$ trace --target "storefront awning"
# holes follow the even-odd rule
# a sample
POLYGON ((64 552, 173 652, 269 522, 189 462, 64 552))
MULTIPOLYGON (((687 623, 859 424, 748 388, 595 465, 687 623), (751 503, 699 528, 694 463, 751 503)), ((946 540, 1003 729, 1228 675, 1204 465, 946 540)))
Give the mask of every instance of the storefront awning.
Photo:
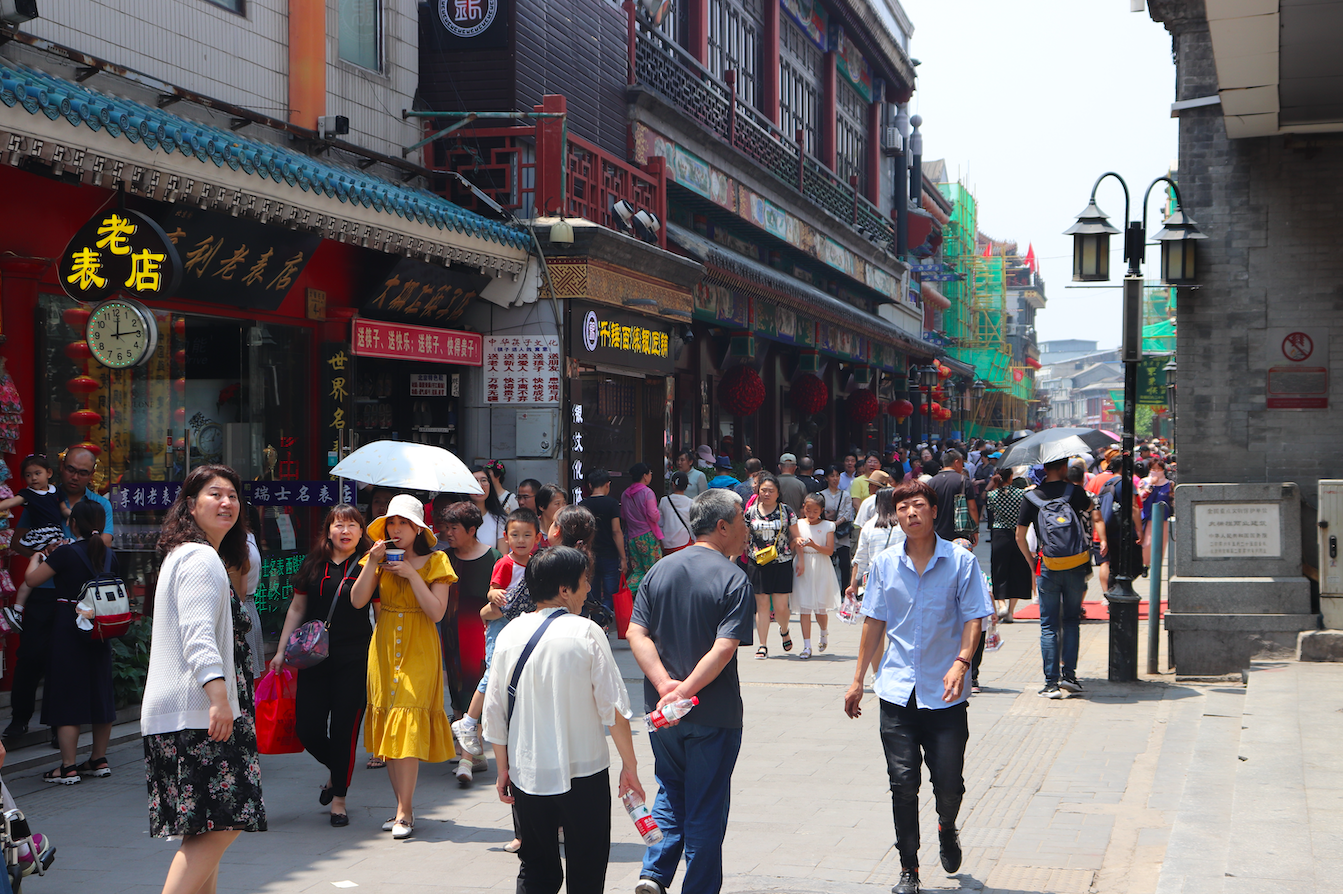
POLYGON ((935 356, 940 349, 894 326, 886 320, 864 311, 810 285, 753 260, 737 254, 679 225, 668 223, 668 237, 705 265, 709 279, 718 271, 761 286, 780 296, 793 299, 808 314, 825 321, 848 327, 861 334, 925 356, 935 356))
POLYGON ((310 156, 126 98, 107 95, 29 66, 5 62, 0 69, 0 162, 108 189, 122 187, 130 194, 253 217, 268 223, 319 232, 323 237, 392 253, 469 265, 511 274, 522 273, 528 262, 529 237, 524 231, 470 212, 432 193, 369 174, 359 168, 310 156))

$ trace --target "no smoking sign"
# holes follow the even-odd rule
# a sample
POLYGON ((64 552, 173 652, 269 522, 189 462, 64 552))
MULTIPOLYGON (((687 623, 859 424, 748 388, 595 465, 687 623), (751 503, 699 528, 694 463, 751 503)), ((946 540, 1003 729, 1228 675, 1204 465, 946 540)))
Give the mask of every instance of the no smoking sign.
POLYGON ((1304 410, 1328 408, 1330 381, 1328 338, 1327 330, 1308 332, 1298 327, 1268 328, 1265 341, 1267 366, 1265 403, 1266 409, 1283 409, 1304 410))

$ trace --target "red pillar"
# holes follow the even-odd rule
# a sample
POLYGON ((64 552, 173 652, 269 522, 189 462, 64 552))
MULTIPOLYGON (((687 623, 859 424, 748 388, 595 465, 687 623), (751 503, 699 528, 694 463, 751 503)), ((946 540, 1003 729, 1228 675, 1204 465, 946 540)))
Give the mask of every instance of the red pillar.
POLYGON ((760 81, 759 108, 777 127, 780 122, 780 40, 781 36, 780 3, 768 0, 764 4, 761 50, 761 63, 762 69, 760 81))
MULTIPOLYGON (((566 120, 562 117, 542 117, 537 120, 536 133, 535 206, 537 216, 559 213, 567 215, 568 209, 564 202, 564 175, 565 153, 564 126, 566 120)), ((567 101, 563 95, 545 95, 541 105, 533 107, 535 111, 551 114, 567 112, 567 101)))
POLYGON ((836 52, 830 51, 823 54, 822 65, 822 90, 820 116, 820 133, 819 160, 833 172, 836 166, 836 121, 837 81, 836 52))
POLYGON ((688 44, 687 49, 701 65, 707 64, 708 48, 709 13, 709 0, 687 0, 687 30, 688 44))
POLYGON ((872 101, 867 108, 867 157, 865 161, 866 169, 866 195, 869 201, 880 208, 881 184, 881 165, 882 153, 881 149, 882 109, 884 104, 882 83, 878 81, 873 84, 872 101))

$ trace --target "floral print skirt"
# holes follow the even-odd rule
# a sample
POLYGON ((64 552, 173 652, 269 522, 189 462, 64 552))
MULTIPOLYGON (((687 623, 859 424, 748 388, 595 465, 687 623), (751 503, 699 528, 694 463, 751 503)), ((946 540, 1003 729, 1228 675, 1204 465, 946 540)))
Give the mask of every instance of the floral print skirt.
POLYGON ((261 786, 261 774, 256 737, 247 634, 252 625, 236 595, 232 600, 234 631, 234 663, 241 714, 235 721, 229 740, 213 742, 205 729, 187 729, 144 737, 151 835, 155 837, 184 837, 212 831, 267 831, 267 824, 261 786))
POLYGON ((663 555, 660 541, 651 531, 626 540, 626 549, 629 567, 626 577, 626 583, 632 593, 637 594, 639 586, 644 576, 663 555))

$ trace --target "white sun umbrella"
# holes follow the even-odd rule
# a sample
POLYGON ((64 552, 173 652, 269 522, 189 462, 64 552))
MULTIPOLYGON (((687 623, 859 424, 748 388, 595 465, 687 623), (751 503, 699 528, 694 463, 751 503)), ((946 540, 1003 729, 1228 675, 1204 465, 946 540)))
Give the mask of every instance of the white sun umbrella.
POLYGON ((412 442, 381 440, 363 446, 352 452, 330 471, 333 476, 357 481, 377 486, 444 493, 483 494, 482 489, 466 465, 452 453, 440 447, 412 442))

